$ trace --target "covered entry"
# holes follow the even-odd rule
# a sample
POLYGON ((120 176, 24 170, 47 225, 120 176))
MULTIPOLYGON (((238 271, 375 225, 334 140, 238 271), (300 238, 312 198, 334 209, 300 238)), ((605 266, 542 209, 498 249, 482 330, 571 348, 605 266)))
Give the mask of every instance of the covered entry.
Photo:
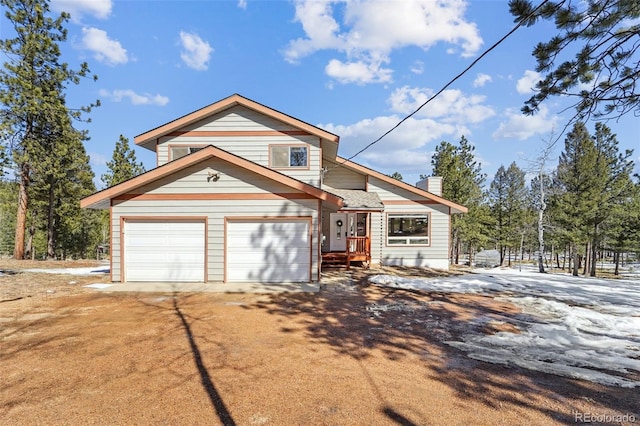
POLYGON ((283 218, 249 218, 243 219, 227 218, 225 225, 225 239, 226 245, 225 264, 225 282, 309 282, 311 275, 311 217, 295 218, 281 217, 283 218))
POLYGON ((206 239, 205 235, 206 223, 205 219, 195 218, 176 219, 160 218, 146 219, 124 218, 123 222, 124 280, 132 282, 140 281, 180 282, 201 282, 206 281, 206 239))

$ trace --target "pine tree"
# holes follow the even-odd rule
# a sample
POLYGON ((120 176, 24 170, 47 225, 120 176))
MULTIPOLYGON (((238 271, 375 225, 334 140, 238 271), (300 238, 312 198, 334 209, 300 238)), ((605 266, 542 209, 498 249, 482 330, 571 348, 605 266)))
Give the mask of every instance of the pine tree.
POLYGON ((397 171, 390 175, 387 175, 392 178, 397 180, 402 181, 403 179, 402 175, 397 171))
POLYGON ((485 175, 481 173, 481 165, 475 161, 474 148, 463 135, 457 147, 448 142, 444 141, 437 147, 431 161, 434 176, 443 176, 443 197, 455 202, 466 206, 470 211, 464 215, 452 215, 451 220, 451 249, 450 258, 453 263, 458 263, 463 244, 468 244, 470 257, 474 248, 486 242, 488 233, 487 228, 491 220, 487 215, 486 209, 481 209, 484 199, 482 188, 485 179, 485 175))
POLYGON ((530 26, 541 20, 553 20, 559 32, 547 42, 539 42, 533 52, 537 62, 537 71, 546 74, 543 80, 538 83, 536 93, 524 104, 523 113, 532 114, 538 110, 541 103, 554 96, 569 96, 577 99, 575 121, 582 121, 592 115, 598 117, 619 117, 631 111, 640 112, 640 92, 638 86, 640 75, 640 61, 636 58, 640 47, 638 42, 640 10, 640 5, 637 0, 623 0, 613 1, 587 0, 580 2, 568 0, 548 1, 536 9, 531 0, 509 0, 510 11, 517 21, 525 20, 525 24, 530 26))
POLYGON ((86 63, 81 64, 80 69, 76 71, 69 68, 66 63, 60 63, 61 52, 58 44, 66 41, 67 33, 64 27, 70 16, 65 12, 55 19, 49 16, 49 3, 45 0, 0 0, 0 4, 6 8, 5 16, 13 26, 17 37, 0 40, 0 48, 7 59, 0 73, 0 102, 3 106, 1 127, 2 135, 1 141, 12 141, 9 151, 18 179, 18 203, 15 236, 14 257, 21 260, 24 256, 25 240, 25 231, 29 202, 29 186, 32 176, 34 165, 44 159, 38 154, 45 151, 38 146, 42 143, 37 129, 46 127, 46 123, 57 122, 62 114, 74 119, 80 119, 82 113, 89 112, 93 105, 71 110, 65 104, 64 90, 69 83, 79 84, 81 78, 88 76, 90 72, 86 63))
POLYGON ((526 193, 525 180, 525 174, 514 161, 507 170, 501 165, 497 172, 490 186, 489 195, 489 200, 492 214, 496 222, 496 235, 500 251, 500 264, 502 265, 508 249, 509 253, 508 262, 511 267, 511 252, 517 245, 521 243, 523 236, 522 231, 524 226, 526 193))
MULTIPOLYGON (((145 172, 145 169, 142 163, 137 161, 135 153, 130 147, 128 138, 121 135, 117 141, 113 152, 111 161, 107 162, 108 171, 101 176, 101 180, 108 188, 125 181, 145 172)), ((110 225, 109 220, 110 217, 108 211, 100 212, 101 243, 106 243, 109 236, 110 225)))
POLYGON ((107 162, 108 171, 100 177, 102 181, 107 187, 113 186, 138 175, 146 171, 142 163, 138 163, 134 152, 130 147, 128 138, 121 135, 116 143, 115 148, 113 152, 111 161, 107 162))
POLYGON ((35 226, 46 234, 46 257, 50 259, 57 258, 60 251, 63 257, 70 255, 83 256, 87 251, 87 247, 95 245, 96 241, 89 238, 87 232, 77 232, 77 226, 69 226, 70 223, 82 222, 81 217, 97 214, 93 211, 88 215, 79 209, 78 200, 95 192, 94 175, 91 169, 83 144, 86 134, 73 128, 67 115, 61 115, 59 121, 49 123, 43 128, 39 127, 38 132, 41 142, 40 146, 48 152, 55 152, 57 155, 42 155, 43 159, 32 166, 32 175, 29 193, 34 208, 35 226))
POLYGON ((597 178, 594 173, 598 154, 594 142, 584 124, 580 122, 575 124, 572 131, 566 136, 564 150, 560 156, 554 184, 560 191, 553 199, 555 220, 562 228, 562 232, 571 245, 571 252, 573 256, 573 275, 578 275, 578 269, 580 264, 582 248, 589 241, 590 233, 590 218, 597 207, 593 189, 597 186, 597 178))

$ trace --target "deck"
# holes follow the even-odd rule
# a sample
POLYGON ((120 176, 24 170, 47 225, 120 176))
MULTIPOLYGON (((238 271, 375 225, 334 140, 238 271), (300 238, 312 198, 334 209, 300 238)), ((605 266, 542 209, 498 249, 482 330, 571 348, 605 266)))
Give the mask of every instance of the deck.
POLYGON ((346 247, 346 251, 335 251, 322 253, 322 267, 344 267, 348 270, 350 267, 351 262, 362 262, 367 265, 371 262, 371 242, 369 237, 347 237, 346 247))

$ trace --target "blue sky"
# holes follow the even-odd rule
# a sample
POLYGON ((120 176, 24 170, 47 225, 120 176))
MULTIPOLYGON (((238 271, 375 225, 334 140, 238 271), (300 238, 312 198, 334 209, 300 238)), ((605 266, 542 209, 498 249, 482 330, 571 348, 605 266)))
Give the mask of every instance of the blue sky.
MULTIPOLYGON (((64 60, 76 68, 84 60, 99 78, 68 88, 68 106, 74 108, 101 99, 102 106, 91 111, 92 123, 77 126, 88 129, 91 140, 86 143, 98 185, 120 133, 132 142, 135 136, 230 95, 236 93, 340 135, 340 156, 349 157, 383 134, 453 78, 515 25, 506 1, 405 0, 334 2, 300 1, 159 1, 53 0, 51 10, 71 12, 67 43, 62 47, 64 60)), ((546 103, 535 117, 524 117, 519 111, 538 78, 531 52, 537 41, 547 41, 554 33, 553 26, 545 23, 529 28, 521 28, 425 108, 385 138, 353 160, 387 174, 399 171, 407 183, 415 183, 421 174, 430 174, 433 149, 443 140, 456 144, 463 134, 476 148, 477 158, 490 183, 498 167, 515 161, 524 169, 529 169, 553 131, 557 135, 571 115, 566 99, 556 98, 546 103)), ((640 119, 629 114, 619 121, 607 123, 618 136, 621 148, 635 149, 633 157, 640 164, 640 119)), ((148 170, 155 167, 155 155, 146 149, 136 148, 136 154, 148 170)), ((550 155, 555 163, 562 147, 562 140, 550 155)), ((595 123, 587 124, 592 133, 595 123)))

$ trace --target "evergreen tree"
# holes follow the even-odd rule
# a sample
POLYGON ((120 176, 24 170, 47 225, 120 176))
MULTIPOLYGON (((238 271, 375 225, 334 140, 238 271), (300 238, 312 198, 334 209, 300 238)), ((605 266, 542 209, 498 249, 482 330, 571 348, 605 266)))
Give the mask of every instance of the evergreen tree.
POLYGON ((434 176, 443 176, 443 197, 467 207, 470 211, 464 215, 452 215, 451 220, 451 249, 450 258, 453 263, 459 263, 459 257, 464 244, 468 244, 467 248, 471 257, 474 248, 486 243, 488 234, 487 229, 488 225, 491 221, 486 209, 481 208, 485 195, 482 190, 482 186, 485 180, 485 175, 481 173, 481 165, 476 162, 474 154, 475 149, 463 135, 457 147, 444 140, 436 149, 431 161, 434 176))
POLYGON ((566 138, 564 149, 560 156, 554 183, 560 193, 553 197, 554 213, 555 220, 561 227, 565 238, 570 242, 573 259, 573 275, 578 275, 578 270, 581 258, 582 248, 589 240, 590 234, 590 218, 597 207, 593 189, 597 186, 596 177, 594 173, 598 154, 594 142, 583 123, 577 122, 566 138))
MULTIPOLYGON (((46 151, 38 147, 42 142, 37 129, 46 127, 46 123, 57 122, 62 114, 74 119, 79 119, 84 112, 89 112, 93 105, 72 110, 67 108, 63 93, 68 83, 78 84, 81 78, 90 75, 87 63, 82 63, 79 70, 73 70, 65 63, 60 63, 61 52, 58 44, 66 41, 67 33, 63 25, 69 20, 69 15, 63 12, 60 16, 54 19, 50 17, 49 3, 45 0, 0 0, 0 4, 6 8, 5 16, 13 26, 17 36, 0 41, 0 48, 5 56, 6 60, 0 74, 1 127, 3 141, 12 141, 9 152, 18 178, 18 203, 15 234, 14 257, 21 260, 24 256, 25 236, 29 198, 29 185, 31 181, 34 165, 44 160, 39 154, 46 151)), ((52 152, 45 152, 49 157, 52 152)))
MULTIPOLYGON (((111 161, 107 162, 108 171, 101 176, 101 180, 106 187, 110 187, 125 181, 145 172, 145 169, 142 163, 137 161, 135 153, 130 147, 128 138, 121 135, 117 141, 113 152, 111 161)), ((109 213, 107 210, 100 212, 100 219, 101 239, 102 243, 106 243, 110 233, 109 213)))
POLYGON ((526 191, 525 182, 525 174, 514 161, 507 170, 501 164, 490 186, 489 197, 491 212, 496 222, 496 236, 500 252, 500 263, 502 266, 507 250, 509 251, 508 262, 511 267, 511 250, 519 245, 524 237, 523 233, 525 214, 526 191))
POLYGON ((390 175, 387 175, 392 178, 397 180, 402 181, 403 179, 402 175, 397 171, 390 175))
POLYGON ((145 169, 141 162, 138 163, 134 152, 130 147, 128 138, 121 135, 116 143, 115 148, 113 152, 111 161, 107 162, 108 171, 100 177, 102 181, 107 187, 113 186, 138 175, 145 172, 145 169))
POLYGON ((590 247, 590 257, 587 263, 590 276, 596 276, 596 260, 597 250, 603 241, 603 232, 607 225, 606 222, 614 217, 615 212, 621 213, 617 207, 625 204, 631 194, 632 186, 631 175, 633 168, 633 161, 629 160, 632 154, 632 150, 626 150, 624 154, 619 152, 617 138, 605 124, 598 122, 595 127, 595 134, 593 138, 597 154, 593 171, 594 186, 591 192, 594 198, 594 208, 588 218, 591 230, 590 247))
MULTIPOLYGON (((78 199, 95 192, 94 175, 92 171, 83 145, 86 135, 74 129, 68 117, 63 115, 58 123, 48 123, 44 129, 39 128, 38 132, 42 141, 41 146, 49 152, 55 152, 57 155, 43 156, 44 160, 33 165, 32 176, 29 194, 34 208, 35 226, 46 234, 46 257, 50 259, 57 258, 60 252, 63 257, 85 255, 88 247, 95 245, 98 241, 89 237, 89 232, 78 232, 78 223, 83 223, 83 217, 96 216, 96 212, 84 212, 79 209, 78 199)), ((95 227, 100 228, 96 222, 95 227)))
POLYGON ((13 238, 13 233, 15 230, 16 210, 17 202, 17 186, 16 182, 7 180, 0 178, 0 255, 4 255, 13 254, 13 247, 14 243, 13 238))
POLYGON ((575 105, 577 113, 575 118, 578 122, 592 115, 599 117, 619 117, 631 111, 640 112, 640 93, 637 85, 640 78, 640 61, 636 58, 640 47, 638 42, 640 6, 637 0, 620 0, 616 1, 586 0, 582 2, 568 0, 548 1, 536 9, 531 0, 509 0, 510 11, 517 21, 525 20, 525 24, 530 26, 542 19, 554 21, 559 33, 546 42, 539 42, 533 52, 537 62, 537 71, 546 74, 543 80, 538 83, 536 93, 524 104, 523 113, 532 114, 539 109, 540 104, 555 95, 568 96, 578 99, 575 105))

